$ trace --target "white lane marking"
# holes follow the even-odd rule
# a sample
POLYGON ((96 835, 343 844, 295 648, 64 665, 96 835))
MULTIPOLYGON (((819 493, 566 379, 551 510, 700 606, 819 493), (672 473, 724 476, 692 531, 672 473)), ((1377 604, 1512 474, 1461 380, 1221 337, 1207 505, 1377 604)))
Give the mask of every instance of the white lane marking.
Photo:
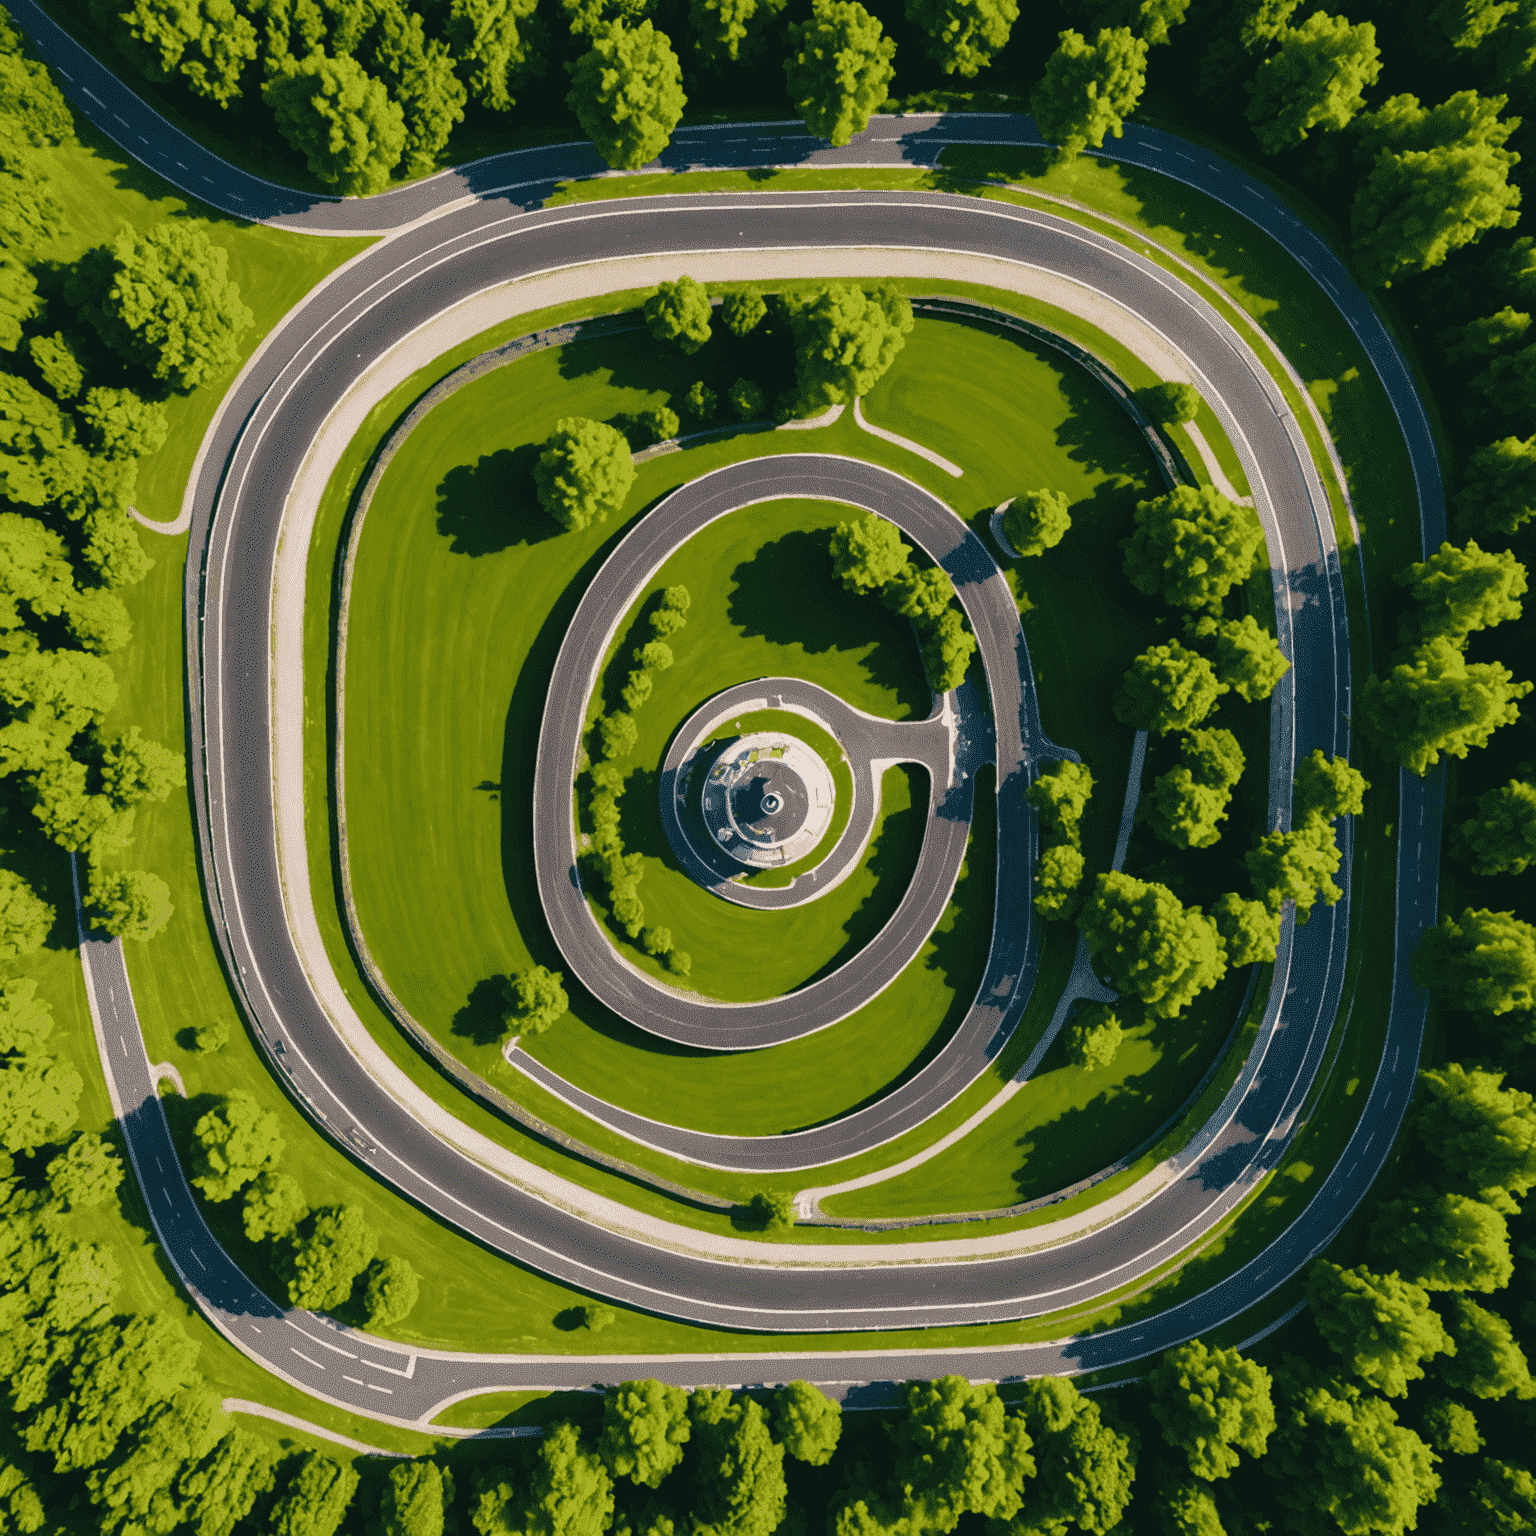
POLYGON ((310 1334, 286 1317, 284 1323, 299 1332, 301 1336, 312 1343, 353 1360, 358 1359, 356 1355, 338 1346, 310 1334))
POLYGON ((290 1346, 290 1352, 296 1355, 314 1367, 319 1370, 325 1370, 323 1364, 304 1354, 300 1351, 290 1346))
POLYGON ((192 1258, 206 1271, 207 1266, 195 1249, 189 1250, 192 1258))
POLYGON ((344 1374, 343 1380, 353 1384, 365 1386, 368 1385, 360 1379, 344 1374))
POLYGON ((369 1390, 373 1390, 388 1395, 392 1395, 392 1389, 387 1388, 370 1383, 365 1383, 369 1390))
POLYGON ((390 1374, 394 1374, 408 1380, 412 1379, 414 1375, 414 1368, 418 1358, 412 1354, 408 1359, 407 1367, 403 1370, 377 1361, 364 1358, 362 1363, 390 1374))

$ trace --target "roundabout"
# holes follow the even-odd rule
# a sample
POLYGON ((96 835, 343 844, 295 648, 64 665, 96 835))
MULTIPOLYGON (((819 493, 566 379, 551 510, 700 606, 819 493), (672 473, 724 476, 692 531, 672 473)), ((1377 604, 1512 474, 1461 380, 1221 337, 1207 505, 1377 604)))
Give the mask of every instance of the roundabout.
MULTIPOLYGON (((932 193, 805 193, 630 198, 603 209, 516 211, 490 197, 400 232, 355 261, 274 332, 227 399, 194 482, 186 616, 196 795, 208 898, 235 987, 274 1069, 342 1147, 402 1195, 495 1251, 583 1290, 648 1311, 724 1328, 805 1334, 995 1323, 1081 1307, 1153 1275, 1234 1211, 1289 1145, 1335 1027, 1347 949, 1349 900, 1284 930, 1259 1039, 1217 1111, 1158 1188, 1091 1231, 861 1250, 702 1239, 679 1225, 612 1207, 570 1181, 542 1179, 438 1108, 370 1038, 334 974, 314 913, 304 843, 304 560, 323 488, 365 415, 428 358, 550 298, 589 300, 669 274, 761 268, 767 281, 816 278, 840 263, 866 277, 972 263, 1021 292, 1081 290, 1135 315, 1185 359, 1235 448, 1266 535, 1279 641, 1294 664, 1272 710, 1269 824, 1287 824, 1292 769, 1311 750, 1347 754, 1350 656, 1334 522, 1302 432, 1261 364, 1212 309, 1136 253, 1068 221, 932 193)), ((1046 736, 1015 596, 976 532, 937 496, 883 466, 818 451, 809 436, 802 451, 766 454, 689 479, 621 534, 587 583, 556 657, 542 719, 532 804, 534 873, 553 943, 590 992, 620 1016, 668 1040, 711 1051, 763 1049, 829 1028, 892 982, 935 929, 960 873, 972 816, 996 814, 998 854, 991 948, 966 1019, 927 1065, 889 1095, 826 1124, 776 1138, 707 1135, 592 1106, 594 1120, 703 1165, 784 1171, 881 1147, 955 1099, 1007 1040, 1027 1005, 1040 943, 1028 875, 1038 855, 1036 817, 1022 792, 1046 763, 1072 754, 1046 736), (583 896, 570 803, 588 700, 623 612, 681 539, 757 499, 803 496, 880 511, 950 575, 979 646, 986 681, 941 698, 927 719, 873 725, 772 677, 700 706, 731 718, 757 703, 825 720, 853 767, 854 791, 842 837, 790 886, 751 886, 717 861, 726 839, 774 859, 731 858, 746 870, 811 854, 833 824, 811 748, 750 735, 707 767, 698 805, 710 850, 693 849, 699 882, 764 908, 818 898, 868 842, 883 762, 918 763, 931 785, 919 870, 877 939, 823 979, 768 1001, 726 1004, 666 985, 625 959, 583 896), (994 804, 978 805, 975 773, 995 763, 994 804)), ((1145 1321, 1055 1343, 870 1356, 869 1374, 996 1376, 1091 1368, 1135 1359, 1238 1314, 1294 1272, 1335 1233, 1387 1150, 1411 1089, 1423 1001, 1401 978, 1390 1040, 1357 1137, 1301 1219, 1247 1266, 1145 1321)), ((276 1352, 258 1326, 275 1312, 210 1239, 185 1184, 172 1179, 150 1215, 189 1288, 239 1347, 309 1391, 407 1421, 471 1390, 590 1381, 593 1364, 371 1347, 400 1378, 387 1409, 276 1352)), ((625 1374, 733 1381, 819 1374, 814 1356, 766 1350, 733 1362, 626 1358, 625 1374)), ((128 1046, 106 1056, 136 1164, 171 1151, 153 1093, 128 1046)), ((82 953, 104 1040, 136 1028, 121 949, 92 939, 82 953)), ((658 806, 688 842, 690 751, 718 724, 714 715, 678 728, 658 806)), ((1434 890, 1405 835, 1398 935, 1415 938, 1434 890)), ((1404 823, 1433 829, 1435 808, 1422 785, 1404 783, 1404 823)), ((1439 510, 1426 479, 1425 522, 1439 510)))

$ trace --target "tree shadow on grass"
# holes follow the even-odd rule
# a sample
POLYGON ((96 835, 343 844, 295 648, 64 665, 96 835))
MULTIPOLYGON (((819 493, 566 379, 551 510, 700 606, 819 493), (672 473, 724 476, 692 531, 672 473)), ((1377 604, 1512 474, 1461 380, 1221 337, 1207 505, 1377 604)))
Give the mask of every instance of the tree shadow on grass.
POLYGON ((468 1039, 477 1046, 493 1045, 507 1033, 506 976, 493 976, 477 982, 468 995, 465 1004, 456 1011, 451 1022, 451 1031, 455 1036, 468 1039))
POLYGON ((474 557, 498 553, 520 544, 533 545, 555 537, 562 531, 539 505, 531 475, 543 445, 536 443, 497 451, 449 470, 437 488, 437 523, 439 532, 450 540, 453 552, 474 557))
POLYGON ((1143 494, 1152 494, 1162 486, 1149 445, 1118 401, 1079 365, 1041 352, 1037 355, 1057 371, 1061 391, 1071 411, 1056 431, 1056 441, 1071 460, 1094 471, 1128 480, 1143 488, 1143 494))
POLYGON ((882 607, 875 599, 846 592, 831 574, 830 530, 795 530, 763 545, 750 560, 739 563, 730 575, 733 585, 728 606, 728 620, 750 637, 761 637, 778 646, 798 646, 811 655, 837 650, 863 650, 859 661, 873 684, 894 692, 909 716, 926 717, 931 700, 911 626, 882 607))

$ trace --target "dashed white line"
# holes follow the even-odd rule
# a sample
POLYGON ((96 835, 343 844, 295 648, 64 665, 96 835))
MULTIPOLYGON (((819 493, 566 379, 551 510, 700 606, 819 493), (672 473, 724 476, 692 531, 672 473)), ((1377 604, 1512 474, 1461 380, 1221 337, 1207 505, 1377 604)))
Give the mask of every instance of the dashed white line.
POLYGON ((290 1346, 290 1351, 317 1369, 323 1371, 325 1368, 322 1363, 306 1355, 301 1351, 295 1349, 290 1346))
POLYGON ((388 1395, 392 1395, 392 1389, 390 1389, 370 1383, 365 1383, 369 1390, 373 1390, 388 1395))

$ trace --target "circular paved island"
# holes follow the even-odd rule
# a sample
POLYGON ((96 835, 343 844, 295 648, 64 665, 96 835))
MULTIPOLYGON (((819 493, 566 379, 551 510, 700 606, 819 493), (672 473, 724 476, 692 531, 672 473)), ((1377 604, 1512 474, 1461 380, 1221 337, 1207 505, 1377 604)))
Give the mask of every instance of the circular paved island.
POLYGON ((748 867, 767 868, 792 864, 812 852, 830 825, 835 803, 835 789, 830 771, 815 752, 799 739, 779 732, 757 732, 732 740, 719 752, 703 781, 700 810, 711 840, 732 859, 748 867))

